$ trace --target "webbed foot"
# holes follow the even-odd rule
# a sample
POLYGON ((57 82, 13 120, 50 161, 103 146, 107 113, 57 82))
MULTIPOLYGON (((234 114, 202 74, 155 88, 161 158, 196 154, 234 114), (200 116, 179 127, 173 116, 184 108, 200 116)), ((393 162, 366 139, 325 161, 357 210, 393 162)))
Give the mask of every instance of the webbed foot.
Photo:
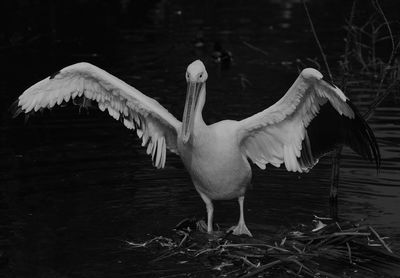
POLYGON ((231 234, 238 235, 248 235, 249 237, 253 237, 251 233, 244 222, 242 223, 240 223, 236 226, 234 226, 228 229, 227 232, 233 231, 233 233, 231 234))

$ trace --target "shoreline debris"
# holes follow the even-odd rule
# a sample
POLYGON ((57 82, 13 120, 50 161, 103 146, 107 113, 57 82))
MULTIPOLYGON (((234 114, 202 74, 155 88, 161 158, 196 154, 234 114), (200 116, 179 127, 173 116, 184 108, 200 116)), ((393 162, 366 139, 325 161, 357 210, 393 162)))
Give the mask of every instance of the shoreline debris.
MULTIPOLYGON (((197 271, 202 267, 204 271, 208 271, 215 276, 224 277, 258 277, 262 275, 266 277, 274 277, 288 274, 292 277, 344 277, 352 277, 354 273, 359 277, 396 277, 400 271, 400 257, 393 252, 385 240, 373 227, 362 222, 355 222, 346 221, 341 223, 325 218, 316 217, 312 225, 300 225, 295 230, 285 231, 266 239, 265 235, 261 235, 251 238, 244 236, 235 236, 231 234, 218 231, 210 235, 204 232, 201 223, 194 218, 183 219, 173 231, 171 237, 157 236, 143 243, 135 243, 126 241, 129 249, 146 248, 158 257, 148 263, 168 266, 173 262, 183 265, 190 264, 200 266, 192 270, 197 271)), ((192 272, 186 268, 182 274, 192 272)))

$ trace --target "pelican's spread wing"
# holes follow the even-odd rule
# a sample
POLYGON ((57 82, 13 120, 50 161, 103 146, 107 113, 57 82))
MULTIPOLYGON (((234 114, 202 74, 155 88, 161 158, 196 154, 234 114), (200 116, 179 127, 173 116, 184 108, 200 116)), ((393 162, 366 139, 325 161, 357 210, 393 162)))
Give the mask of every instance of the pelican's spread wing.
POLYGON ((154 99, 148 97, 121 80, 101 69, 89 63, 79 63, 67 67, 30 87, 20 96, 18 101, 19 111, 27 113, 31 111, 37 111, 42 108, 51 108, 56 104, 60 105, 63 101, 67 102, 78 97, 97 101, 99 108, 103 111, 107 109, 110 115, 118 120, 121 119, 126 127, 130 129, 136 129, 138 136, 142 138, 142 146, 147 146, 147 153, 152 155, 154 165, 158 168, 164 168, 166 157, 166 147, 173 152, 177 153, 177 135, 181 127, 181 123, 154 99))
POLYGON ((284 163, 288 171, 295 171, 302 172, 307 171, 317 163, 319 158, 339 145, 346 144, 359 154, 371 160, 375 160, 378 168, 380 161, 380 156, 377 143, 372 131, 356 109, 340 89, 322 79, 322 74, 315 69, 304 69, 286 94, 275 104, 263 111, 239 122, 239 134, 240 146, 243 153, 263 170, 268 162, 277 167, 284 163))

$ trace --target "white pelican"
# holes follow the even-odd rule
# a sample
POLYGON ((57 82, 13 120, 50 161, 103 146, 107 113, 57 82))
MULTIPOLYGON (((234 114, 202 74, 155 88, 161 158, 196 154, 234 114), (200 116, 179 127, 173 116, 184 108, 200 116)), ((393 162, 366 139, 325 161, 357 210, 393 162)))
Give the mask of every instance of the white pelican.
POLYGON ((252 236, 245 223, 243 210, 244 196, 252 176, 249 159, 263 170, 268 163, 276 167, 284 164, 288 171, 306 172, 316 164, 319 158, 340 144, 347 144, 362 156, 375 161, 378 168, 380 161, 379 149, 372 131, 342 91, 334 85, 323 80, 321 73, 314 69, 304 69, 294 83, 280 100, 268 108, 242 121, 225 120, 211 125, 206 125, 202 117, 202 111, 206 98, 206 82, 208 75, 203 63, 199 59, 189 65, 186 72, 187 92, 182 124, 156 101, 148 97, 126 83, 103 70, 89 63, 80 63, 69 66, 30 87, 19 97, 17 115, 22 112, 26 113, 44 108, 51 108, 56 104, 60 105, 63 101, 67 102, 77 97, 97 101, 99 108, 103 111, 107 109, 109 114, 116 119, 122 121, 127 128, 137 130, 138 136, 142 138, 142 146, 147 146, 147 153, 151 155, 155 167, 163 168, 166 161, 166 148, 179 155, 191 177, 194 185, 206 205, 208 232, 213 232, 213 200, 238 198, 240 213, 238 225, 231 228, 235 235, 245 234, 252 236))

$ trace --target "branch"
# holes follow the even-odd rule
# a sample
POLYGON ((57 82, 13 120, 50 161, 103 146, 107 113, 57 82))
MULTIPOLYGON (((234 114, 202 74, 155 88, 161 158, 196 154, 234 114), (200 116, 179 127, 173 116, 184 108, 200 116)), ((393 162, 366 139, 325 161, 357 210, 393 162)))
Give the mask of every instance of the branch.
POLYGON ((322 57, 326 67, 330 80, 333 81, 333 77, 328 64, 325 53, 324 52, 321 44, 316 33, 314 26, 306 4, 304 0, 302 0, 307 16, 313 34, 320 51, 322 57))

